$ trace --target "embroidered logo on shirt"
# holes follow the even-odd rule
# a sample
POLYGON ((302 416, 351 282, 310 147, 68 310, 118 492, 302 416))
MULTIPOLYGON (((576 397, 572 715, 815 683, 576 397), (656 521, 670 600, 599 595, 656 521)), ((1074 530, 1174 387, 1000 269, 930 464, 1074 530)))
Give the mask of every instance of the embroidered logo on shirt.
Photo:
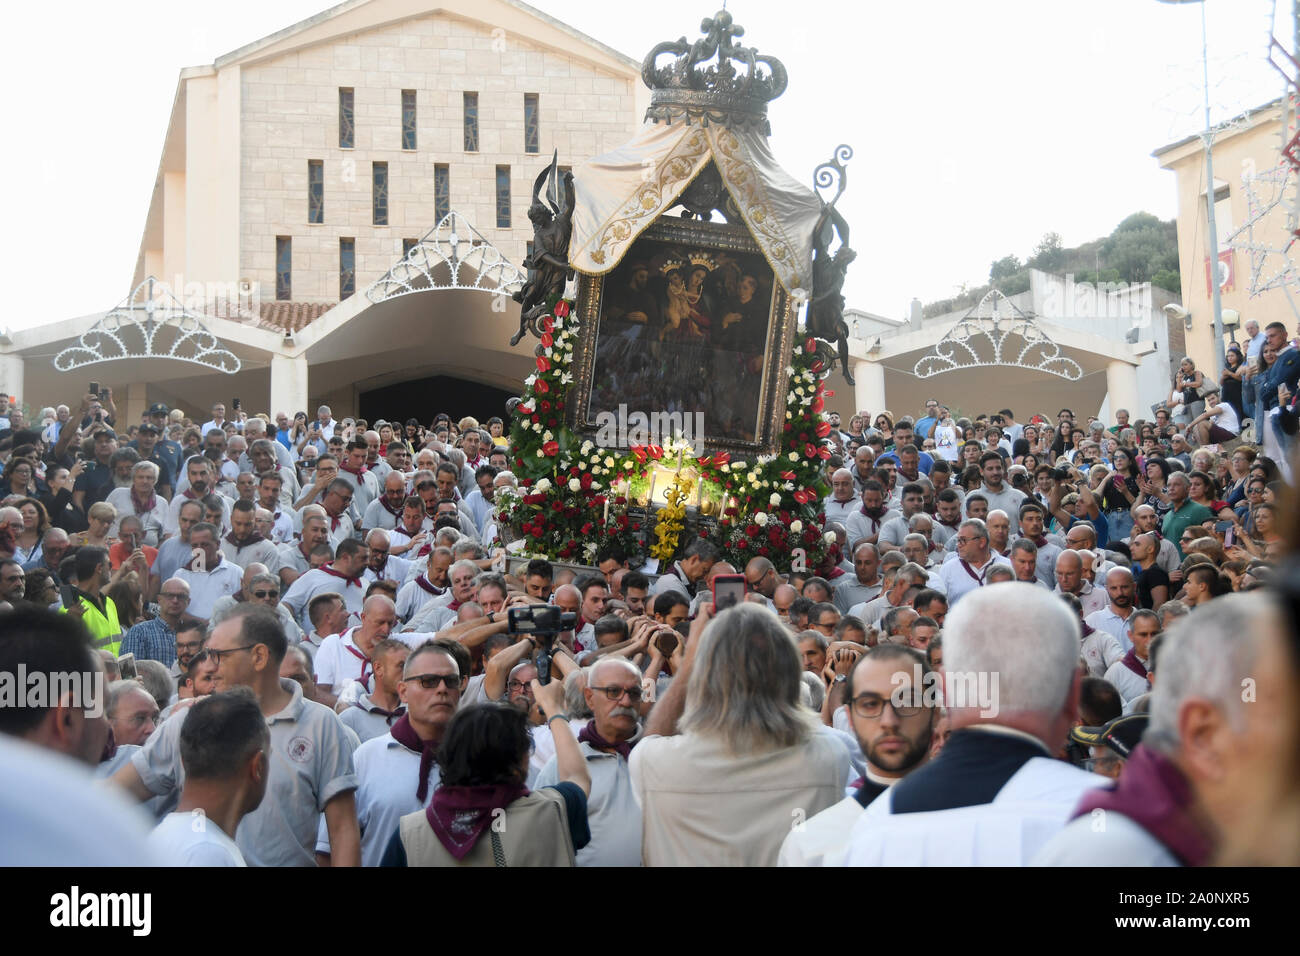
POLYGON ((288 745, 287 752, 289 757, 296 762, 305 763, 309 758, 311 754, 313 745, 311 740, 305 737, 299 736, 291 739, 288 745))

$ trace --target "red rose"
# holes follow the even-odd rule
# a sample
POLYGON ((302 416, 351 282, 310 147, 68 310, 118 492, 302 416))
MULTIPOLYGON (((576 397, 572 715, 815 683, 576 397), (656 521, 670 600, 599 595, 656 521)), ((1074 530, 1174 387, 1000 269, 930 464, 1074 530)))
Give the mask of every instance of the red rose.
POLYGON ((765 546, 763 546, 758 549, 760 555, 765 557, 770 554, 770 550, 765 546))
POLYGON ((552 417, 547 420, 548 427, 554 428, 557 424, 557 418, 552 417))
POLYGON ((552 502, 552 506, 553 510, 559 512, 563 511, 564 507, 563 502, 557 498, 556 500, 552 502))
POLYGON ((543 444, 542 448, 543 454, 549 457, 553 457, 558 454, 559 448, 558 442, 552 440, 543 444))
POLYGON ((757 524, 751 524, 746 527, 745 532, 749 538, 754 538, 760 534, 761 530, 757 524))
POLYGON ((818 533, 810 529, 804 532, 803 539, 805 543, 810 545, 816 543, 818 539, 818 533))
POLYGON ((640 531, 642 525, 638 522, 632 524, 632 532, 640 531))
POLYGON ((592 475, 588 472, 583 472, 580 478, 580 486, 582 490, 588 490, 592 483, 592 475))
POLYGON ((563 400, 557 400, 555 407, 556 407, 557 411, 563 411, 565 407, 565 404, 563 400))
POLYGON ((592 531, 595 525, 591 522, 587 522, 583 524, 580 530, 583 535, 589 535, 592 531))
POLYGON ((539 527, 535 526, 530 532, 533 537, 539 539, 543 536, 543 530, 539 527))
POLYGON ((551 362, 544 356, 538 356, 536 360, 536 365, 540 373, 546 373, 551 367, 551 362))
POLYGON ((569 303, 565 300, 561 300, 557 302, 553 311, 555 316, 561 318, 567 317, 570 312, 570 308, 569 303))

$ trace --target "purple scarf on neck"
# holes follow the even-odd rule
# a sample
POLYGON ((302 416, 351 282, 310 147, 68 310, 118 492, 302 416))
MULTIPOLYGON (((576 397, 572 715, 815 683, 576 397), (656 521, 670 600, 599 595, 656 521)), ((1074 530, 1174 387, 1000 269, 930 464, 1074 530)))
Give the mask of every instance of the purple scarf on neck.
POLYGON ((1121 664, 1141 678, 1146 679, 1148 673, 1147 669, 1138 658, 1134 649, 1131 649, 1121 660, 1121 664))
POLYGON ((1193 813, 1193 796, 1189 782, 1170 760, 1140 744, 1126 761, 1120 778, 1113 788, 1087 791, 1076 809, 1075 818, 1085 815, 1096 809, 1118 812, 1132 820, 1160 842, 1185 865, 1201 866, 1206 864, 1214 848, 1211 839, 1193 813))
POLYGON ((579 733, 576 739, 580 742, 587 742, 594 748, 600 750, 611 750, 617 753, 625 760, 630 759, 630 754, 633 744, 627 741, 612 743, 605 740, 596 729, 594 720, 591 720, 579 733))
POLYGON ((467 786, 441 786, 434 794, 433 799, 426 810, 426 817, 436 836, 446 849, 459 861, 468 855, 487 828, 492 824, 494 811, 506 807, 520 797, 527 796, 530 791, 519 782, 493 785, 467 786))
POLYGON ((408 749, 421 754, 418 785, 416 797, 423 802, 428 794, 429 774, 435 762, 439 743, 433 740, 425 741, 420 738, 411 724, 408 714, 404 714, 390 727, 390 733, 393 738, 408 749))

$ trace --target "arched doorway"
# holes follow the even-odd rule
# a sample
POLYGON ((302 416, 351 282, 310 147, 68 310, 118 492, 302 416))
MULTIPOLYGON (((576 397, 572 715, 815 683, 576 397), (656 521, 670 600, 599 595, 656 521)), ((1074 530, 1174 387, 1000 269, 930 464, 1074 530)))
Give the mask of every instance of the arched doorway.
POLYGON ((393 384, 360 393, 359 399, 359 415, 371 422, 381 419, 392 421, 416 417, 427 427, 438 412, 445 412, 454 420, 471 415, 482 424, 493 415, 506 419, 505 401, 518 394, 493 386, 444 375, 438 375, 393 384))

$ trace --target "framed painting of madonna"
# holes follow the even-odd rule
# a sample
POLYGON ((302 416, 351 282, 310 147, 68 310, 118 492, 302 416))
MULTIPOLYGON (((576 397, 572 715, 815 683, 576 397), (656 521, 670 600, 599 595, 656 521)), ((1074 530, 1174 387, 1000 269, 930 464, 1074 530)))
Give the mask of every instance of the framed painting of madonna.
MULTIPOLYGON (((621 423, 640 412, 651 422, 669 422, 699 449, 754 455, 775 452, 784 418, 787 372, 796 324, 793 304, 744 225, 661 218, 639 237, 616 266, 603 276, 580 276, 577 304, 582 329, 574 359, 576 401, 570 408, 570 424, 575 431, 592 437, 611 414, 621 423)), ((652 443, 664 444, 669 436, 659 433, 652 443)))

